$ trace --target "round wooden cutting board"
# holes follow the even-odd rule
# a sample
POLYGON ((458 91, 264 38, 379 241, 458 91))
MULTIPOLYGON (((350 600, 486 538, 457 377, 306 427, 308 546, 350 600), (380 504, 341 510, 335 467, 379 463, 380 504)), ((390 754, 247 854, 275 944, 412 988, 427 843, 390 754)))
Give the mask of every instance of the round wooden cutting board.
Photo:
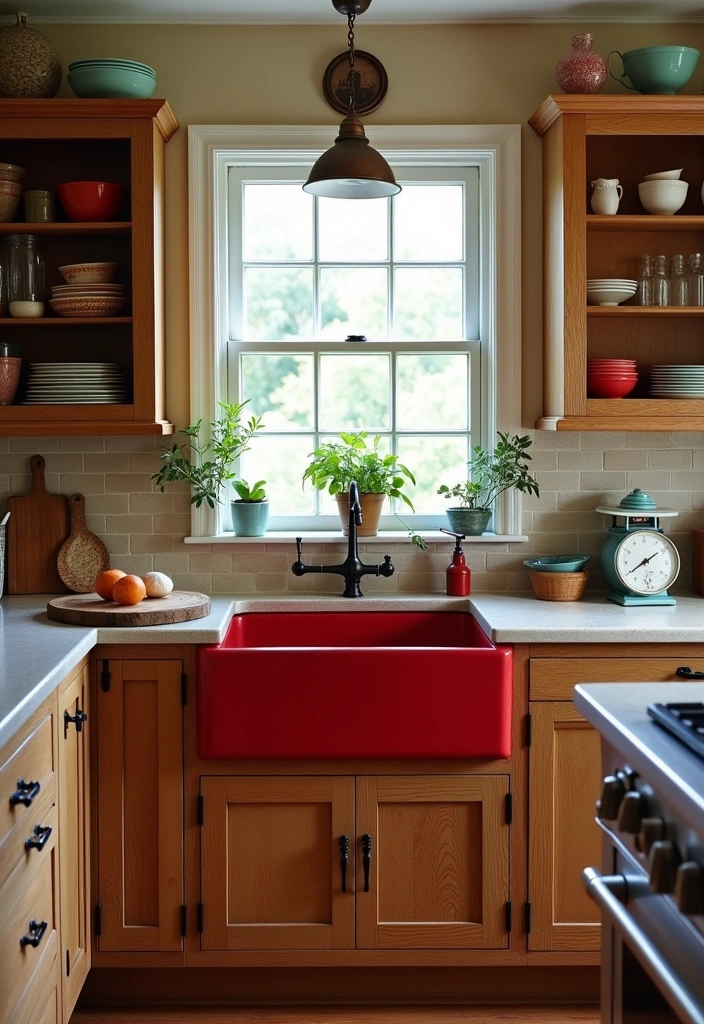
POLYGON ((210 598, 202 593, 194 592, 175 591, 163 598, 145 599, 137 605, 128 606, 102 600, 96 593, 71 595, 52 599, 47 606, 47 614, 50 619, 69 624, 89 626, 112 626, 127 627, 161 625, 199 619, 209 614, 211 607, 210 598))

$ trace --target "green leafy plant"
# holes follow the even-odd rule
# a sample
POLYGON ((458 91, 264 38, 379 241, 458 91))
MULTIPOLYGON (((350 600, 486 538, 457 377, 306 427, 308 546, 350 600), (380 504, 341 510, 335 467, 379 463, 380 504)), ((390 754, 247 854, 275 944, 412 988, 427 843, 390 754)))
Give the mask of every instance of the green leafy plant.
POLYGON ((231 467, 239 456, 248 449, 251 438, 263 425, 261 417, 252 417, 243 422, 243 411, 248 399, 241 403, 219 403, 224 414, 210 423, 210 439, 204 442, 200 439, 202 420, 181 430, 188 440, 163 451, 161 468, 152 478, 163 493, 166 482, 186 481, 192 489, 191 503, 199 508, 204 502, 212 508, 220 501, 221 489, 224 483, 235 478, 231 467))
POLYGON ((378 493, 401 499, 414 511, 413 503, 402 490, 408 480, 415 485, 415 477, 409 469, 398 461, 398 455, 383 455, 378 452, 380 435, 373 436, 371 447, 367 447, 368 432, 362 431, 357 433, 340 432, 341 443, 336 441, 325 442, 311 454, 313 459, 303 475, 303 483, 309 479, 318 490, 326 490, 332 497, 347 490, 354 479, 357 483, 360 493, 378 493))
POLYGON ((447 499, 458 498, 460 508, 490 510, 497 497, 506 490, 513 488, 524 493, 539 495, 538 481, 530 474, 528 463, 532 457, 526 453, 532 442, 528 435, 521 436, 498 432, 499 440, 491 454, 479 446, 473 448, 471 457, 467 464, 469 478, 452 486, 442 485, 437 491, 447 499))
POLYGON ((238 495, 240 500, 247 503, 259 503, 267 500, 266 496, 265 487, 266 481, 262 480, 258 481, 251 486, 242 478, 233 480, 233 486, 238 495))

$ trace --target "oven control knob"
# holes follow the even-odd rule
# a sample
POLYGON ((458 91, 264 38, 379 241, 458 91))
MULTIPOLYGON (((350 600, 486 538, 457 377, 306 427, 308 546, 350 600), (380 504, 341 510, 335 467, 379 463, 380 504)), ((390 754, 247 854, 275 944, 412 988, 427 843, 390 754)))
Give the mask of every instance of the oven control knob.
POLYGON ((685 914, 692 915, 704 915, 704 868, 698 863, 694 861, 688 861, 681 864, 677 870, 674 889, 675 900, 680 911, 685 914))
POLYGON ((671 894, 674 890, 677 871, 682 861, 679 849, 673 842, 666 840, 658 840, 653 843, 650 850, 649 865, 650 887, 654 892, 662 894, 671 894))
POLYGON ((627 833, 636 834, 640 831, 641 823, 647 812, 647 805, 645 797, 637 791, 631 791, 626 793, 620 805, 618 813, 618 829, 627 833))
POLYGON ((622 801, 626 791, 623 783, 621 779, 615 776, 606 776, 603 781, 603 787, 600 799, 597 803, 597 813, 599 818, 603 820, 612 820, 616 819, 622 801))
POLYGON ((664 819, 657 817, 651 818, 643 818, 638 836, 636 841, 636 845, 639 851, 647 856, 650 852, 652 846, 654 842, 664 839, 666 830, 664 819))

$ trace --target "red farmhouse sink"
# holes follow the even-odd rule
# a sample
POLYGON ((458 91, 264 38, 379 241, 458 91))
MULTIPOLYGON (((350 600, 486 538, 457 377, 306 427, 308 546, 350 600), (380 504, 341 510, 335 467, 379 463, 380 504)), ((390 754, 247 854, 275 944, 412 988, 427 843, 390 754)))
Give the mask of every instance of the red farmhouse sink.
POLYGON ((457 612, 356 612, 248 613, 235 616, 222 643, 199 649, 197 686, 198 752, 201 759, 416 758, 504 759, 510 755, 512 684, 512 649, 493 645, 469 613, 457 612))

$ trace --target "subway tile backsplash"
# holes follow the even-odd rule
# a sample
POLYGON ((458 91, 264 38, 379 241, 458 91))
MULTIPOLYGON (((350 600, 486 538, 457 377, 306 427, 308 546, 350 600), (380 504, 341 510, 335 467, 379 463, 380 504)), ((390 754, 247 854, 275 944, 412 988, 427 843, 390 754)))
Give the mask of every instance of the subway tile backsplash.
MULTIPOLYGON (((189 495, 185 485, 168 485, 164 495, 155 488, 150 477, 158 470, 162 438, 120 437, 0 438, 0 511, 4 511, 6 497, 30 489, 29 456, 38 452, 45 456, 48 491, 68 494, 79 491, 86 496, 87 526, 104 540, 114 565, 140 574, 154 569, 169 573, 178 587, 215 593, 338 592, 341 584, 337 577, 294 578, 289 567, 296 554, 278 544, 218 545, 184 545, 183 538, 190 530, 189 495)), ((673 506, 681 514, 665 523, 682 556, 682 570, 674 592, 691 592, 691 529, 704 529, 704 433, 535 432, 531 452, 542 495, 524 499, 523 531, 531 540, 521 544, 468 544, 466 550, 475 592, 531 591, 523 559, 531 555, 574 552, 599 553, 608 519, 593 510, 599 504, 620 500, 626 491, 638 486, 648 490, 659 504, 673 506)), ((450 546, 431 543, 426 553, 405 544, 388 544, 397 572, 389 579, 365 578, 365 593, 444 592, 450 546)), ((309 545, 308 554, 326 562, 340 561, 346 547, 309 545)), ((602 590, 604 586, 596 558, 588 565, 590 590, 602 590)), ((364 560, 377 561, 380 548, 359 544, 364 560)))

